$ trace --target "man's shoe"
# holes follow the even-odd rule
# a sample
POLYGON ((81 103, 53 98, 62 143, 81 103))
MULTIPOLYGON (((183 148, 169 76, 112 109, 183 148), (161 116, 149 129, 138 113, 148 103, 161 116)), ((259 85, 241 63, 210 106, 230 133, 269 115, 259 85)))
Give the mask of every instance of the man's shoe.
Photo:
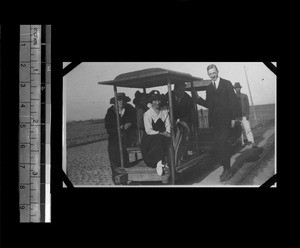
POLYGON ((224 176, 226 172, 225 168, 220 176, 220 179, 221 181, 224 176))
POLYGON ((232 176, 232 172, 230 170, 226 170, 225 174, 224 175, 221 179, 220 181, 223 182, 229 180, 232 176))

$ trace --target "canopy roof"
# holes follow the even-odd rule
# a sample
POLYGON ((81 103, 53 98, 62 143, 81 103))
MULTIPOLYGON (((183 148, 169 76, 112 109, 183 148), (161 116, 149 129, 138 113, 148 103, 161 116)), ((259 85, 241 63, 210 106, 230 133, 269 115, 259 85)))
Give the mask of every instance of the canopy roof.
MULTIPOLYGON (((193 86, 196 91, 201 91, 206 90, 207 86, 211 84, 211 80, 203 80, 199 81, 195 81, 193 82, 193 86)), ((186 87, 186 91, 191 91, 191 83, 187 83, 186 87)))
POLYGON ((154 87, 163 86, 168 84, 168 80, 169 78, 172 84, 183 83, 194 82, 198 82, 199 86, 201 86, 203 81, 203 86, 206 86, 202 78, 197 77, 193 77, 193 76, 187 73, 178 72, 170 70, 158 68, 152 68, 150 69, 146 69, 127 73, 121 74, 113 80, 100 82, 97 84, 109 85, 121 87, 136 88, 149 88, 154 87))

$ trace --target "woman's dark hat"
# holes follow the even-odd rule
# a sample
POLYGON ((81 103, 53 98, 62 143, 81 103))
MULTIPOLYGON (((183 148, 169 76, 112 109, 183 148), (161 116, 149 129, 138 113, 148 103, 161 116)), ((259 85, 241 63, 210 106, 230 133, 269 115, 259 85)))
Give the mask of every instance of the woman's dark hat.
MULTIPOLYGON (((126 97, 125 93, 121 92, 122 93, 117 93, 117 100, 124 100, 125 103, 130 101, 131 100, 127 95, 126 97)), ((114 97, 110 99, 110 104, 114 104, 115 102, 115 97, 114 97)))
POLYGON ((237 82, 234 84, 234 88, 242 88, 242 87, 239 82, 237 82))
POLYGON ((154 90, 150 92, 149 95, 149 102, 152 102, 154 100, 161 100, 161 95, 159 91, 155 90, 154 90))

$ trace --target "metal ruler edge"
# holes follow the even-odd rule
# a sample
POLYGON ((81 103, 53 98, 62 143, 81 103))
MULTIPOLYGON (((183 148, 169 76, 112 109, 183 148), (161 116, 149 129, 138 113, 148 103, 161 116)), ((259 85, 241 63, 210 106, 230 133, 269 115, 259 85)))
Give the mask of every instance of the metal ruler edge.
POLYGON ((19 194, 20 222, 45 222, 45 199, 46 183, 50 183, 46 181, 46 169, 50 175, 49 168, 50 164, 48 159, 50 151, 50 141, 47 139, 50 128, 49 126, 50 122, 49 114, 50 98, 47 91, 50 89, 51 73, 51 68, 50 49, 46 49, 46 33, 47 25, 20 25, 20 37, 19 92, 19 151, 19 194))

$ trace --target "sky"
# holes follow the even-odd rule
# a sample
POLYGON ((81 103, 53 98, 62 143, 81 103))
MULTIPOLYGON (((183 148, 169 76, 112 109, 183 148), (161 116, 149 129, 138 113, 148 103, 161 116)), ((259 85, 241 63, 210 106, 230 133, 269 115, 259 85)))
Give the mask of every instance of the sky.
MULTIPOLYGON (((276 75, 272 72, 261 62, 84 62, 79 65, 64 77, 65 97, 64 104, 66 104, 66 121, 73 121, 95 119, 104 119, 107 110, 110 106, 109 101, 114 95, 112 86, 99 85, 98 82, 112 80, 117 76, 123 73, 150 68, 157 68, 168 69, 180 72, 188 73, 196 77, 200 77, 204 79, 209 79, 206 69, 208 65, 215 64, 219 70, 219 76, 234 83, 239 81, 242 87, 242 92, 248 95, 250 103, 251 104, 250 96, 244 66, 246 69, 249 84, 254 105, 269 104, 276 103, 276 75)), ((137 89, 118 88, 118 92, 125 92, 131 99, 131 104, 137 89)), ((157 89, 162 93, 167 93, 167 86, 152 88, 147 90, 148 93, 153 89, 157 89)), ((205 98, 205 92, 199 92, 199 95, 205 98)), ((64 62, 62 66, 66 66, 71 62, 64 62)), ((273 62, 274 66, 277 63, 273 62)))

